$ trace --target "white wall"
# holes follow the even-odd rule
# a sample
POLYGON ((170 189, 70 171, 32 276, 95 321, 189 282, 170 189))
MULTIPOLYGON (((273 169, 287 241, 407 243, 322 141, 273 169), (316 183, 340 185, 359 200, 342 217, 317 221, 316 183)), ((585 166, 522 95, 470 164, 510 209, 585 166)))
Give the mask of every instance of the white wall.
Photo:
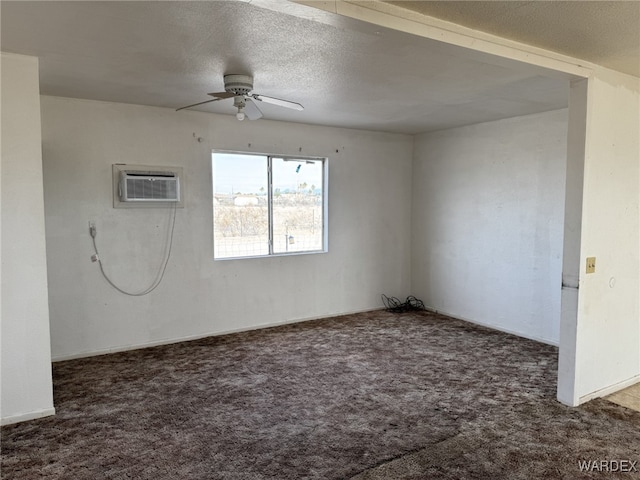
POLYGON ((584 194, 582 204, 582 219, 577 316, 576 331, 568 329, 566 359, 568 364, 574 363, 575 377, 569 380, 571 387, 559 392, 560 399, 566 403, 577 404, 633 383, 640 381, 640 115, 640 79, 597 67, 589 80, 586 101, 586 133, 584 139, 584 194), (596 271, 592 274, 585 274, 585 263, 588 256, 596 256, 596 271))
POLYGON ((416 140, 413 182, 412 291, 431 307, 450 315, 553 344, 559 344, 564 192, 566 157, 567 111, 561 110, 419 135, 416 140))
POLYGON ((380 294, 405 295, 410 291, 410 223, 412 140, 410 136, 280 123, 267 120, 239 122, 231 116, 42 96, 43 151, 53 359, 67 358, 149 344, 381 307, 380 294), (329 253, 323 254, 213 262, 210 152, 213 148, 271 153, 329 156, 329 253), (186 207, 177 211, 173 253, 162 285, 146 297, 131 298, 116 292, 101 278, 97 265, 90 262, 92 249, 87 221, 96 221, 98 246, 106 269, 118 283, 133 291, 147 285, 158 268, 168 221, 167 210, 112 209, 111 165, 117 163, 183 166, 186 179, 186 207))
POLYGON ((561 309, 560 346, 558 362, 558 375, 557 396, 559 400, 569 405, 577 405, 577 399, 574 400, 575 374, 575 354, 578 308, 579 282, 582 266, 580 247, 581 243, 582 217, 582 207, 584 192, 584 168, 586 125, 586 102, 588 90, 588 79, 581 79, 570 82, 568 131, 567 140, 567 161, 565 195, 565 207, 561 309))
POLYGON ((2 138, 1 151, 1 317, 1 413, 2 425, 53 414, 49 325, 43 196, 38 62, 36 58, 1 53, 1 134, 2 138))

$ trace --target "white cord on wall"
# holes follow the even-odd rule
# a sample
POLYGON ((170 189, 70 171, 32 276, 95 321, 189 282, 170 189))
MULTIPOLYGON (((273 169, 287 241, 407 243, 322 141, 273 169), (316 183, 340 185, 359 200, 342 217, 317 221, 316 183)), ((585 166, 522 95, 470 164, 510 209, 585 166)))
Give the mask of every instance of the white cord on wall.
POLYGON ((89 231, 92 241, 95 254, 91 258, 97 261, 102 275, 109 284, 120 293, 130 296, 143 296, 149 294, 159 286, 163 279, 170 258, 172 247, 176 215, 176 206, 175 202, 172 209, 170 234, 168 240, 168 248, 166 248, 167 254, 161 265, 161 269, 158 272, 158 274, 150 286, 140 292, 136 293, 129 292, 117 286, 109 277, 104 270, 104 268, 100 257, 96 243, 96 239, 97 231, 95 225, 90 224, 89 231))

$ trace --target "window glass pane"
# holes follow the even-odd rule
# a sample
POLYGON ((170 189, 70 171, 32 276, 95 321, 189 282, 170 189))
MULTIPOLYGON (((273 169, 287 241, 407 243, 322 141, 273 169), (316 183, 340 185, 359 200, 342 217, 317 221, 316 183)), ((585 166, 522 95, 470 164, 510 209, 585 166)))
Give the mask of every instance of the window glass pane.
POLYGON ((265 156, 218 153, 212 155, 214 234, 214 259, 265 255, 269 255, 268 200, 268 162, 265 156))
POLYGON ((273 249, 274 253, 318 251, 323 249, 323 175, 324 167, 322 160, 290 159, 272 158, 273 214, 273 249))

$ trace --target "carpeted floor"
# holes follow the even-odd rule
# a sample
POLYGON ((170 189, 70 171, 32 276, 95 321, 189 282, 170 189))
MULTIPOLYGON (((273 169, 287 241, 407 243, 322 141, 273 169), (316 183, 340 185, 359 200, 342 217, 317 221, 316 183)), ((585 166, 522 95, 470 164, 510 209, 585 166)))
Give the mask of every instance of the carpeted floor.
POLYGON ((55 416, 2 428, 2 479, 251 479, 519 479, 640 478, 640 413, 599 399, 577 408, 564 407, 555 400, 557 348, 428 313, 395 314, 378 311, 54 364, 55 416), (609 461, 607 469, 624 464, 631 473, 580 472, 580 461, 609 461))

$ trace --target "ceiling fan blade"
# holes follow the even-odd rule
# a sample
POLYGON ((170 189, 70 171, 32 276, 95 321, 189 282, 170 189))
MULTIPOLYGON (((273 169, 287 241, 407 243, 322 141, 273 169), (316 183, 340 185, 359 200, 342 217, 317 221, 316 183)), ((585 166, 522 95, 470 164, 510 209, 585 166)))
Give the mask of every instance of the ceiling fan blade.
POLYGON ((293 109, 301 111, 305 109, 301 104, 289 101, 266 96, 257 94, 252 94, 251 97, 256 100, 261 101, 272 104, 287 108, 293 109))
POLYGON ((215 97, 218 99, 222 99, 231 98, 235 96, 237 94, 230 92, 228 92, 224 91, 226 92, 208 93, 207 95, 215 97))
POLYGON ((178 111, 190 108, 196 106, 220 100, 220 98, 213 98, 215 99, 208 100, 201 102, 178 108, 178 109, 175 110, 178 111))
POLYGON ((255 120, 260 118, 264 115, 257 105, 251 98, 247 98, 245 104, 244 112, 249 120, 255 120))

